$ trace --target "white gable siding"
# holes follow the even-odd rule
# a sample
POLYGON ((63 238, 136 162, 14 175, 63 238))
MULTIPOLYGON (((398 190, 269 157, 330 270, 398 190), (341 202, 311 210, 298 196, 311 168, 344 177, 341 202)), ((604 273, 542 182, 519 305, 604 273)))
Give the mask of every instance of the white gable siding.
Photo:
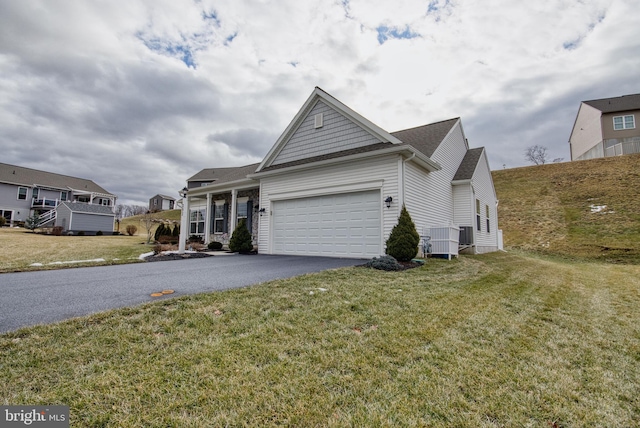
MULTIPOLYGON (((601 111, 585 103, 581 103, 570 138, 570 143, 571 159, 574 160, 578 159, 597 145, 602 142, 603 136, 601 122, 601 111)), ((602 146, 599 147, 600 153, 594 153, 594 157, 604 157, 604 152, 602 146)), ((593 151, 597 152, 597 149, 593 151)))
POLYGON ((56 215, 55 226, 63 227, 63 230, 69 230, 71 221, 72 213, 70 209, 65 205, 59 205, 56 209, 56 215))
POLYGON ((454 214, 453 191, 451 182, 467 150, 460 124, 457 123, 440 145, 431 158, 442 166, 442 170, 427 173, 409 162, 405 167, 405 203, 419 233, 423 234, 423 229, 441 225, 447 225, 452 222, 454 214))
MULTIPOLYGON (((367 190, 380 189, 382 201, 388 196, 394 197, 394 206, 398 192, 398 155, 387 156, 345 163, 289 173, 281 176, 265 177, 261 179, 260 200, 260 207, 267 208, 267 214, 260 217, 258 244, 260 253, 269 253, 273 251, 270 247, 271 236, 272 208, 272 199, 280 200, 367 190)), ((391 229, 397 222, 398 212, 393 205, 391 209, 383 208, 382 213, 383 242, 387 239, 391 229)))
POLYGON ((461 184, 459 185, 453 186, 454 206, 454 223, 460 226, 474 226, 474 202, 473 193, 471 188, 471 184, 461 184))
POLYGON ((271 164, 275 165, 312 157, 379 143, 380 140, 320 100, 311 110, 271 164), (323 113, 323 127, 315 128, 315 115, 323 113))
MULTIPOLYGON (((486 152, 483 152, 473 177, 473 187, 475 194, 475 198, 480 200, 481 206, 480 214, 481 216, 481 231, 475 230, 475 238, 476 252, 480 253, 497 250, 497 237, 498 229, 497 214, 496 197, 491 174, 488 165, 486 157, 486 152), (488 233, 486 227, 486 206, 489 206, 490 231, 488 233)), ((475 216, 475 205, 473 215, 475 216)))

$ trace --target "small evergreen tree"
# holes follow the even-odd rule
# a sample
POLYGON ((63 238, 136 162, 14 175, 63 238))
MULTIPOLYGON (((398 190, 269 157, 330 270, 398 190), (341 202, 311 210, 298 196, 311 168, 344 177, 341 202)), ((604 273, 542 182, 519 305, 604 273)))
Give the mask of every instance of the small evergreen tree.
POLYGON ((251 241, 251 234, 248 229, 246 225, 246 219, 241 219, 239 223, 233 233, 229 242, 229 249, 234 252, 247 253, 253 250, 253 245, 251 241))
POLYGON ((386 243, 386 253, 399 261, 409 261, 417 255, 420 238, 414 223, 404 205, 403 206, 398 221, 397 225, 394 226, 386 243))
POLYGON ((165 235, 169 234, 168 233, 164 224, 165 223, 160 223, 155 232, 154 237, 154 238, 157 242, 161 236, 165 235))
POLYGON ((25 227, 29 230, 33 231, 35 234, 35 228, 36 230, 39 221, 39 217, 37 213, 32 214, 34 215, 28 217, 25 221, 25 227))
POLYGON ((180 235, 180 225, 178 224, 177 223, 174 227, 172 234, 173 237, 179 237, 180 235))

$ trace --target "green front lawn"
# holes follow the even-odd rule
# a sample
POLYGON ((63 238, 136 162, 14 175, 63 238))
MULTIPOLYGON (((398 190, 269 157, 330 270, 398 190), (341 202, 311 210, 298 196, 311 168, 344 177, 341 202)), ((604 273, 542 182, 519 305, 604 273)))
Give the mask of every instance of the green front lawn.
POLYGON ((73 427, 105 426, 122 427, 147 426, 433 426, 437 427, 560 426, 634 427, 640 418, 640 266, 608 265, 499 253, 450 261, 430 260, 425 267, 397 273, 357 268, 346 268, 267 283, 244 289, 160 301, 140 307, 118 310, 57 324, 31 328, 0 336, 0 394, 3 404, 69 404, 73 427))

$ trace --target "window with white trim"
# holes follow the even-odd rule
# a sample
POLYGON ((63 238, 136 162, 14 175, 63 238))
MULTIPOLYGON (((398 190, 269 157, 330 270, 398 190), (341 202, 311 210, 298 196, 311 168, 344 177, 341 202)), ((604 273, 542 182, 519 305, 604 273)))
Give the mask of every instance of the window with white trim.
POLYGON ((214 208, 214 213, 213 220, 214 224, 213 231, 218 234, 224 233, 224 218, 225 200, 215 201, 214 208))
POLYGON ((204 209, 199 208, 197 209, 192 209, 190 212, 190 234, 194 235, 195 234, 204 234, 205 216, 204 209))
POLYGON ((32 191, 32 199, 33 199, 37 200, 39 196, 39 188, 33 188, 32 191))
POLYGON ((17 196, 18 200, 26 200, 27 198, 28 188, 24 187, 19 187, 18 190, 18 194, 17 196))
POLYGON ((489 233, 490 233, 490 214, 489 205, 486 205, 486 232, 489 233))
POLYGON ((66 191, 61 191, 60 196, 60 200, 63 201, 67 201, 68 199, 68 192, 66 191))
POLYGON ((244 197, 242 198, 238 198, 237 201, 237 223, 238 225, 241 219, 245 219, 246 220, 248 216, 248 197, 244 197))
POLYGON ((476 226, 478 231, 481 231, 481 204, 479 199, 476 199, 476 226))
POLYGON ((624 116, 617 116, 613 117, 614 130, 635 129, 635 119, 634 115, 626 115, 624 116))

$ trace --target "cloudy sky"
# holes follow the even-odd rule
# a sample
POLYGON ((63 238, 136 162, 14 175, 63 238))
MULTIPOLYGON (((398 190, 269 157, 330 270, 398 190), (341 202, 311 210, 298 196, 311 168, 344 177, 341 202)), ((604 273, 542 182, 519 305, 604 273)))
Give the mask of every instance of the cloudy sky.
POLYGON ((389 132, 460 116, 471 147, 487 146, 492 170, 526 165, 524 150, 535 143, 548 147, 551 158, 570 159, 567 142, 580 101, 640 92, 640 31, 637 0, 544 0, 524 2, 509 0, 400 0, 380 2, 360 0, 133 0, 121 1, 5 0, 0 3, 0 162, 91 179, 119 197, 118 203, 145 204, 157 192, 177 197, 187 178, 203 168, 243 165, 261 161, 315 87, 320 87, 389 132))

